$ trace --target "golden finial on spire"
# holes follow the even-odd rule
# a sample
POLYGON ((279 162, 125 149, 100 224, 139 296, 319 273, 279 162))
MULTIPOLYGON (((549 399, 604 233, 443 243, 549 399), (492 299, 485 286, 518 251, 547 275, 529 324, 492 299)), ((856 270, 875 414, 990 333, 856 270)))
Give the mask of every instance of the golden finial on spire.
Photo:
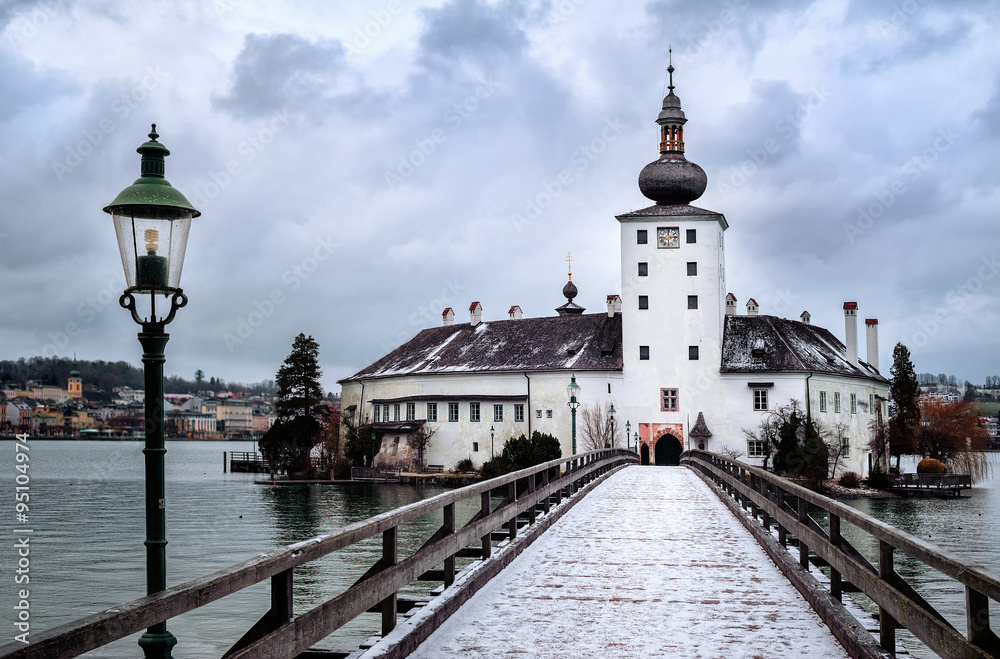
POLYGON ((568 265, 568 269, 569 281, 573 280, 572 279, 572 274, 571 267, 572 259, 571 254, 569 251, 567 254, 566 260, 568 265))

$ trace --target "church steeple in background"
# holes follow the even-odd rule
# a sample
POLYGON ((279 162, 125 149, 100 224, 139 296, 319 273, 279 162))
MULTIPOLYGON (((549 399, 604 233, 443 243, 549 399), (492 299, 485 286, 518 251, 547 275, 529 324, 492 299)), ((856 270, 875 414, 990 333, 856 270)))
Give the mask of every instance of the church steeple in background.
POLYGON ((681 101, 674 91, 672 76, 675 70, 671 61, 667 69, 670 82, 668 89, 669 93, 664 97, 661 110, 655 122, 660 126, 659 159, 648 165, 641 172, 639 178, 639 187, 642 194, 661 205, 687 204, 702 196, 707 186, 707 177, 703 169, 696 164, 688 161, 685 156, 684 129, 687 119, 681 107, 681 101))

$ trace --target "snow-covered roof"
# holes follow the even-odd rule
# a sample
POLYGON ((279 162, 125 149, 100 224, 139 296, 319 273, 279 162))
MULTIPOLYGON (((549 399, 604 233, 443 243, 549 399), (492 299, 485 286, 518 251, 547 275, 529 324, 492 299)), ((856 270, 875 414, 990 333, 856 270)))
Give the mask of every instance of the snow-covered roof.
POLYGON ((846 347, 826 328, 768 315, 753 316, 726 316, 723 343, 721 371, 733 373, 776 372, 786 371, 826 373, 886 381, 874 368, 861 360, 856 367, 848 361, 846 347))
POLYGON ((623 367, 621 314, 610 317, 604 313, 483 322, 474 327, 467 323, 450 325, 423 330, 410 340, 372 364, 340 383, 368 378, 420 374, 439 374, 465 372, 576 370, 621 371, 623 367))

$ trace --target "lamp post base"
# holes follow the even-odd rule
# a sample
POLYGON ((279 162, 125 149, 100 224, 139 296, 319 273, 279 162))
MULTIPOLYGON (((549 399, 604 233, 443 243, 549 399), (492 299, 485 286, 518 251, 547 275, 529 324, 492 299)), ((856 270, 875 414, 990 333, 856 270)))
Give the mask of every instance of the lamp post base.
POLYGON ((148 631, 140 637, 138 644, 142 649, 146 659, 172 659, 171 651, 177 640, 170 632, 165 629, 165 622, 161 631, 154 632, 148 631))

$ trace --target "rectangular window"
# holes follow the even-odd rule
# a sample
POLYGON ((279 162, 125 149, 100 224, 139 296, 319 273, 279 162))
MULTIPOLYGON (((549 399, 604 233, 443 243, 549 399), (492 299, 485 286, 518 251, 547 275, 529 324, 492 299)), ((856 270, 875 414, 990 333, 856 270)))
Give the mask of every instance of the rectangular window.
POLYGON ((686 242, 690 244, 696 243, 696 229, 686 229, 686 242))
POLYGON ((845 458, 850 457, 850 438, 845 436, 841 438, 841 456, 845 458))
POLYGON ((470 422, 480 422, 480 403, 476 402, 470 402, 469 406, 470 408, 470 422))
POLYGON ((547 410, 546 411, 546 418, 550 418, 549 419, 553 418, 553 410, 549 409, 547 410))
POLYGON ((427 403, 427 421, 438 422, 437 403, 427 403))
POLYGON ((699 360, 699 346, 689 346, 689 360, 699 360))
POLYGON ((647 230, 637 230, 637 244, 647 244, 648 240, 647 235, 647 230))
POLYGON ((478 452, 479 450, 479 442, 473 442, 473 452, 478 452))
POLYGON ((638 309, 643 310, 648 309, 648 296, 640 295, 638 298, 638 309))
POLYGON ((400 421, 400 410, 401 412, 400 404, 393 404, 393 421, 400 421))
POLYGON ((520 423, 524 422, 524 404, 514 404, 514 420, 516 423, 520 423))
POLYGON ((756 411, 766 411, 768 408, 767 389, 753 389, 753 409, 756 411))
POLYGON ((494 404, 493 409, 493 416, 494 422, 503 422, 503 404, 494 404))
POLYGON ((857 394, 853 393, 850 396, 850 408, 851 414, 857 414, 858 410, 857 405, 857 394))
POLYGON ((386 423, 390 421, 390 407, 387 403, 383 407, 383 419, 386 423))
POLYGON ((639 346, 639 360, 649 360, 649 346, 639 346))
POLYGON ((766 457, 766 446, 765 442, 757 440, 747 440, 747 458, 762 458, 766 457))
POLYGON ((698 295, 689 295, 687 297, 688 305, 688 309, 698 309, 698 295))
POLYGON ((869 410, 868 408, 869 413, 870 413, 874 414, 875 410, 874 398, 874 394, 869 394, 869 410))
POLYGON ((542 417, 542 411, 541 409, 537 409, 536 412, 536 418, 541 419, 542 417))
POLYGON ((459 422, 459 403, 448 403, 448 422, 459 422))
POLYGON ((834 413, 841 413, 842 409, 841 402, 841 396, 840 392, 834 392, 834 413))
POLYGON ((648 263, 644 262, 638 262, 638 276, 643 277, 648 276, 648 263))
POLYGON ((678 396, 678 390, 671 388, 669 389, 661 389, 661 411, 676 411, 679 409, 678 396))
POLYGON ((374 423, 380 423, 380 414, 381 408, 379 405, 375 405, 373 409, 373 419, 374 423))
POLYGON ((687 262, 687 276, 697 276, 697 262, 687 262))
POLYGON ((827 413, 827 393, 824 391, 820 391, 819 396, 820 412, 827 413))
POLYGON ((415 403, 406 403, 406 420, 409 421, 415 420, 415 403))

